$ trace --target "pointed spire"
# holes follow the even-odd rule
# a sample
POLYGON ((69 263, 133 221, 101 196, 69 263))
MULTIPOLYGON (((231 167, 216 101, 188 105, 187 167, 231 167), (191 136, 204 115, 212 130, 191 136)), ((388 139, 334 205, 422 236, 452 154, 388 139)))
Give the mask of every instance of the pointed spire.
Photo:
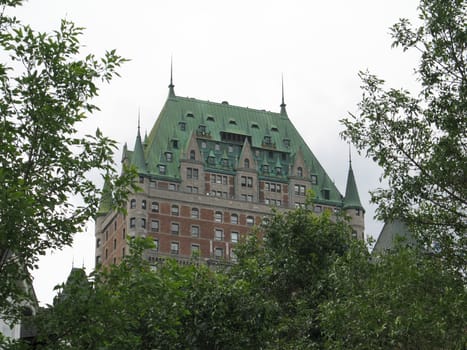
POLYGON ((365 210, 361 204, 357 187, 354 175, 351 164, 350 143, 349 145, 349 168, 346 187, 346 191, 344 201, 344 209, 360 209, 365 210))
POLYGON ((137 131, 137 135, 141 136, 140 135, 140 109, 138 106, 138 116, 137 131))
POLYGON ((169 87, 169 98, 175 97, 174 87, 173 80, 173 60, 171 55, 170 75, 170 83, 168 87, 169 87))
POLYGON ((145 173, 146 171, 146 167, 144 154, 144 150, 141 138, 140 129, 140 119, 138 115, 138 129, 134 147, 133 152, 131 156, 131 162, 130 164, 135 166, 139 173, 145 173))
POLYGON ((281 80, 282 96, 282 100, 280 107, 281 107, 280 114, 284 116, 287 116, 286 106, 284 96, 284 84, 283 75, 281 75, 281 80))

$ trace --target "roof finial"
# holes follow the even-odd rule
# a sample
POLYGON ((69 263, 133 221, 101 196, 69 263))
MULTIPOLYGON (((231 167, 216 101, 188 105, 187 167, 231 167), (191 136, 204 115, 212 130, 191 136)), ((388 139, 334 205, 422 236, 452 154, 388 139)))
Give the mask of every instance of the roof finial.
POLYGON ((140 107, 138 107, 138 122, 137 127, 138 131, 138 135, 140 135, 140 107))
POLYGON ((168 87, 169 87, 169 97, 175 97, 174 87, 173 80, 173 57, 171 56, 170 73, 170 83, 168 87))
POLYGON ((349 168, 353 167, 352 166, 351 151, 351 145, 349 141, 348 145, 349 149, 349 168))
POLYGON ((287 116, 286 107, 285 109, 286 105, 284 99, 284 83, 283 74, 281 74, 281 80, 282 98, 281 103, 280 108, 281 106, 280 114, 283 115, 287 116))

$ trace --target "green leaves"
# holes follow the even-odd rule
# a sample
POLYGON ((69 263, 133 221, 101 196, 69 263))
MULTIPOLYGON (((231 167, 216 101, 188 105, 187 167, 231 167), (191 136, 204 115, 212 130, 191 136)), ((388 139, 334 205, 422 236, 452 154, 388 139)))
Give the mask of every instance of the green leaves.
POLYGON ((43 255, 48 248, 59 248, 72 242, 73 234, 82 230, 85 223, 97 213, 100 191, 89 178, 89 172, 94 171, 105 173, 109 182, 118 182, 111 192, 118 195, 117 203, 121 204, 131 182, 128 173, 120 178, 115 172, 112 155, 117 145, 98 131, 95 135, 82 136, 77 134, 77 124, 98 108, 91 101, 98 93, 97 83, 102 80, 107 82, 116 75, 116 70, 125 60, 112 51, 107 53, 102 61, 91 55, 81 59, 79 39, 83 29, 64 19, 59 29, 51 33, 40 33, 8 16, 8 6, 18 6, 22 1, 2 1, 0 5, 7 6, 0 18, 0 46, 8 56, 0 66, 0 178, 2 185, 0 189, 0 275, 0 313, 11 311, 23 298, 14 284, 27 277, 27 270, 35 267, 38 255, 43 255))
POLYGON ((462 1, 421 0, 420 17, 423 26, 413 29, 408 20, 403 19, 392 27, 391 31, 394 41, 393 46, 401 46, 404 50, 415 49, 421 52, 420 65, 416 68, 417 78, 421 85, 421 93, 415 97, 405 90, 386 89, 382 80, 368 73, 360 73, 363 94, 358 113, 342 120, 346 128, 341 136, 352 141, 358 150, 373 158, 383 168, 383 176, 387 181, 390 188, 374 190, 372 200, 379 205, 377 215, 381 220, 403 219, 426 246, 439 246, 439 251, 453 267, 464 269, 467 223, 467 195, 465 183, 467 165, 466 138, 467 122, 466 113, 467 107, 466 42, 467 34, 465 23, 467 17, 465 5, 462 1))

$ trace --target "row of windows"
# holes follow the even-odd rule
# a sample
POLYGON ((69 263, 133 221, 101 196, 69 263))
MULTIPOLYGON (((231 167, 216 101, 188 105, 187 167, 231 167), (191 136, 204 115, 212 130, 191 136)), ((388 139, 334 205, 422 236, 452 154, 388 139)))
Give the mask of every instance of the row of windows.
POLYGON ((253 187, 253 179, 252 177, 242 176, 241 177, 241 187, 249 187, 249 188, 253 187))
MULTIPOLYGON (((170 253, 174 255, 178 255, 180 252, 180 243, 177 241, 172 241, 170 244, 170 253)), ((223 259, 224 257, 224 248, 220 247, 215 247, 213 251, 214 258, 219 259, 223 259)), ((191 255, 194 256, 199 256, 200 254, 200 245, 198 244, 193 243, 192 245, 191 243, 191 255)), ((155 250, 159 250, 159 243, 157 239, 154 240, 155 250)), ((233 251, 232 249, 231 252, 231 259, 235 261, 237 257, 236 256, 233 251)))
POLYGON ((227 185, 228 184, 228 180, 227 176, 221 175, 217 175, 211 174, 211 183, 227 185))
POLYGON ((273 183, 265 182, 264 185, 264 190, 270 192, 275 192, 280 193, 282 192, 282 188, 281 184, 277 183, 273 183))
MULTIPOLYGON (((214 240, 220 241, 224 241, 224 231, 216 227, 214 236, 214 240)), ((195 238, 199 238, 200 234, 200 227, 196 225, 191 225, 191 236, 195 238)), ((180 231, 180 224, 175 222, 171 223, 171 234, 178 235, 180 231)), ((159 232, 160 225, 158 220, 151 220, 151 232, 159 232)), ((239 239, 239 233, 234 231, 231 234, 231 243, 238 243, 239 239)), ((114 242, 114 250, 116 247, 116 239, 114 242)))
POLYGON ((266 205, 271 205, 279 207, 282 205, 282 201, 277 199, 264 198, 266 199, 264 201, 266 205))

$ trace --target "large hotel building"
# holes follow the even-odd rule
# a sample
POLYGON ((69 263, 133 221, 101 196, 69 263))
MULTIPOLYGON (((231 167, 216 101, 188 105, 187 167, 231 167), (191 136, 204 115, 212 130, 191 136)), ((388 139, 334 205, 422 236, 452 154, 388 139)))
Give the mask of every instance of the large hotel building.
POLYGON ((195 257, 203 262, 235 261, 235 247, 238 242, 271 213, 271 206, 285 211, 305 204, 307 190, 314 191, 315 199, 313 210, 318 213, 328 210, 333 212, 344 211, 349 216, 354 238, 363 239, 364 231, 364 209, 361 205, 352 168, 349 167, 345 195, 341 194, 289 119, 283 97, 279 113, 230 105, 226 102, 218 103, 176 96, 171 78, 168 97, 150 133, 142 139, 139 126, 133 150, 124 145, 122 160, 124 164, 133 165, 137 170, 142 191, 130 194, 126 215, 111 209, 109 198, 103 196, 96 220, 96 264, 106 265, 119 262, 128 252, 127 237, 145 236, 154 238, 156 248, 147 252, 146 257, 155 262, 171 257, 189 263, 195 257))

